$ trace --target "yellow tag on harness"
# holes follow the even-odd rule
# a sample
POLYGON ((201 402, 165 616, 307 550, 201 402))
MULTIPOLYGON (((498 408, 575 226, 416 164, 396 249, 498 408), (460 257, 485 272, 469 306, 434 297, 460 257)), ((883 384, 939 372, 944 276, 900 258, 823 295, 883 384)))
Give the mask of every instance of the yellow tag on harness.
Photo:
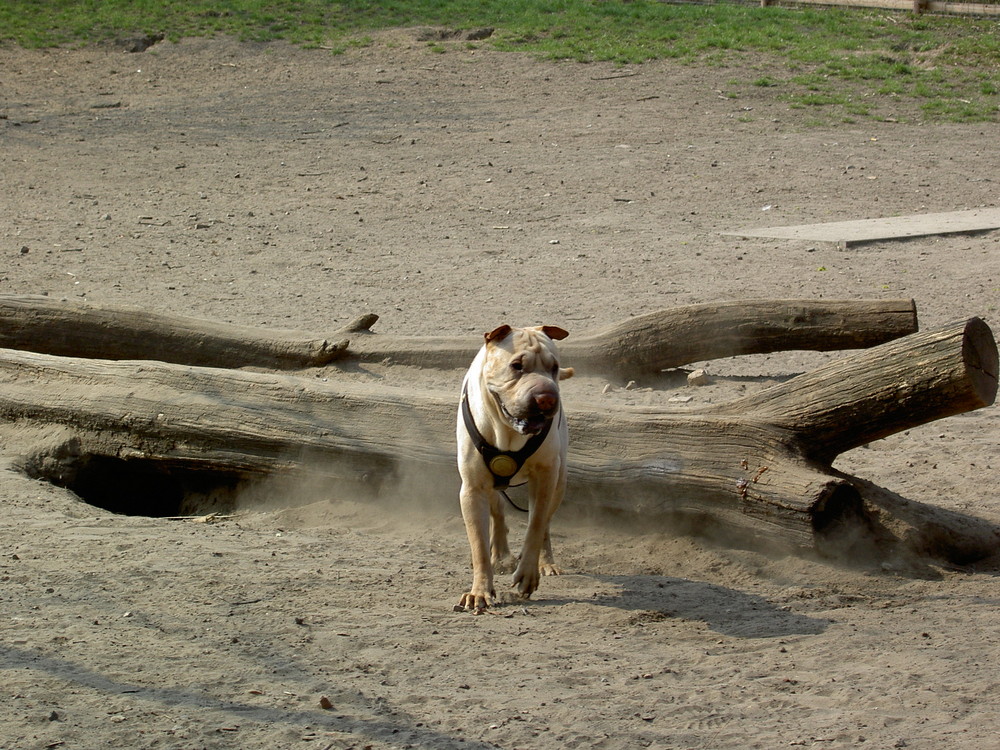
POLYGON ((504 477, 511 477, 518 471, 518 464, 510 455, 497 455, 490 460, 489 465, 489 469, 494 475, 504 477))

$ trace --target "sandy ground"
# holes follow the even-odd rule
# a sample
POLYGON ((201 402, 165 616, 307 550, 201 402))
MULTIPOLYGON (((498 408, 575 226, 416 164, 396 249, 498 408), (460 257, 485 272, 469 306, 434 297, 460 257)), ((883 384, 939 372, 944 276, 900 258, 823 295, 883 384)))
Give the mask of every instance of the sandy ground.
MULTIPOLYGON (((403 33, 344 55, 215 40, 157 44, 146 52, 0 50, 0 294, 42 294, 269 327, 330 331, 365 311, 377 312, 381 332, 478 336, 500 323, 550 323, 576 332, 669 306, 748 298, 915 298, 923 328, 978 315, 997 328, 1000 285, 1000 234, 955 235, 840 249, 829 244, 724 238, 727 229, 958 210, 997 203, 998 125, 922 125, 904 102, 879 101, 887 121, 844 122, 787 104, 782 91, 734 82, 787 72, 756 60, 696 69, 663 62, 632 68, 541 62, 453 43, 440 55, 403 33)), ((567 575, 545 579, 532 602, 506 604, 480 617, 451 611, 468 582, 467 548, 455 497, 417 505, 406 488, 375 503, 287 484, 248 497, 233 516, 211 523, 114 515, 8 468, 25 448, 6 427, 0 433, 3 542, 0 560, 0 748, 633 748, 983 748, 995 746, 999 723, 1000 591, 995 558, 964 568, 933 564, 920 573, 726 548, 659 528, 619 529, 575 519, 571 495, 555 520, 554 545, 567 575)), ((918 501, 1000 524, 999 410, 993 407, 907 431, 841 457, 836 466, 918 501)), ((786 353, 708 363, 723 385, 689 392, 691 409, 841 355, 786 353)), ((452 390, 462 376, 388 367, 377 377, 452 390)), ((574 394, 603 385, 580 379, 564 386, 571 427, 574 394)), ((614 391, 608 403, 661 398, 662 393, 614 391)))

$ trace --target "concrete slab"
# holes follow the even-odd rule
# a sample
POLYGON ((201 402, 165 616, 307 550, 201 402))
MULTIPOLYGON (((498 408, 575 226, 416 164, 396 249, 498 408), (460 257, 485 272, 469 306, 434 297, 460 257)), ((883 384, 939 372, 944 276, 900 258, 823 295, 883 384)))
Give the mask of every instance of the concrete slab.
POLYGON ((836 243, 843 247, 872 241, 964 232, 981 231, 1000 228, 1000 207, 990 207, 955 212, 906 216, 887 218, 768 228, 746 229, 721 233, 728 236, 805 240, 836 243))

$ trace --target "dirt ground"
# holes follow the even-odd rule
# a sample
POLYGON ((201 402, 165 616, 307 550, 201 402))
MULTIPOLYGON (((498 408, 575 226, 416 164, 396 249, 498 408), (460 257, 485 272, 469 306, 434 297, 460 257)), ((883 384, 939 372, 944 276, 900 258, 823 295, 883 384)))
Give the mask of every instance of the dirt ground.
MULTIPOLYGON (((727 68, 655 63, 631 68, 547 62, 450 43, 442 55, 403 32, 344 55, 218 40, 157 44, 145 52, 0 49, 0 294, 40 294, 262 326, 327 332, 370 310, 381 332, 478 336, 502 322, 554 324, 578 332, 665 307, 748 298, 915 299, 923 328, 978 315, 998 328, 1000 232, 943 236, 855 246, 724 237, 727 230, 996 206, 1000 126, 917 124, 914 105, 887 100, 878 104, 887 121, 842 122, 783 102, 780 90, 733 83, 785 70, 751 58, 727 68)), ((0 429, 2 553, 0 557, 0 747, 7 748, 903 748, 974 750, 994 746, 1000 719, 1000 562, 994 558, 963 568, 934 563, 920 573, 887 565, 847 565, 776 552, 736 550, 659 528, 623 529, 576 519, 571 494, 553 524, 556 554, 568 574, 544 580, 532 602, 508 602, 481 617, 451 610, 469 582, 467 547, 455 497, 418 506, 406 486, 374 503, 287 484, 247 498, 234 515, 214 523, 114 515, 9 468, 26 447, 7 427, 0 429)), ((1000 524, 999 410, 995 406, 907 431, 840 457, 836 466, 917 501, 1000 524)), ((790 352, 707 363, 717 385, 685 391, 694 409, 839 356, 790 352)), ((462 375, 388 367, 370 377, 456 391, 462 375)), ((644 390, 607 393, 608 404, 655 401, 671 394, 644 390)), ((563 388, 572 430, 573 398, 604 383, 574 378, 563 388)))

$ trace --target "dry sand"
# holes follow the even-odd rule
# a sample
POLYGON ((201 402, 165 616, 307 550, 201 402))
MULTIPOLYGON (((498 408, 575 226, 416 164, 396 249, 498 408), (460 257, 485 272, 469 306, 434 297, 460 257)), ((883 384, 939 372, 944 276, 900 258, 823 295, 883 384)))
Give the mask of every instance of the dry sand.
MULTIPOLYGON (((770 89, 732 84, 749 66, 778 79, 787 71, 750 58, 735 69, 656 63, 632 68, 545 62, 453 44, 441 55, 402 32, 345 55, 217 40, 158 44, 145 52, 0 50, 1 294, 42 294, 262 326, 330 331, 368 310, 379 314, 381 332, 478 336, 500 323, 550 323, 578 331, 669 306, 747 298, 915 298, 923 328, 977 315, 996 327, 1000 292, 1000 236, 997 232, 871 244, 844 250, 824 244, 720 236, 725 229, 879 217, 997 205, 999 125, 912 125, 913 105, 882 99, 878 109, 896 121, 817 124, 770 89)), ((846 565, 772 552, 736 550, 655 528, 611 528, 575 518, 571 494, 554 523, 556 554, 568 575, 546 579, 530 603, 507 603, 480 617, 451 611, 468 582, 467 548, 455 498, 416 503, 428 488, 405 487, 375 502, 296 484, 276 484, 245 499, 234 516, 211 523, 113 515, 8 468, 24 450, 23 432, 0 427, 3 546, 0 558, 0 748, 710 748, 849 747, 977 750, 997 745, 1000 569, 995 558, 968 568, 846 565)), ((907 431, 841 457, 836 466, 918 501, 1000 524, 999 409, 993 407, 907 431)), ((837 355, 787 353, 707 363, 717 385, 688 391, 692 407, 729 398, 837 355)), ((388 367, 352 376, 453 390, 462 375, 388 367)), ((669 393, 614 391, 608 403, 656 400, 669 393)), ((603 385, 579 379, 564 386, 571 417, 574 393, 603 385)))

